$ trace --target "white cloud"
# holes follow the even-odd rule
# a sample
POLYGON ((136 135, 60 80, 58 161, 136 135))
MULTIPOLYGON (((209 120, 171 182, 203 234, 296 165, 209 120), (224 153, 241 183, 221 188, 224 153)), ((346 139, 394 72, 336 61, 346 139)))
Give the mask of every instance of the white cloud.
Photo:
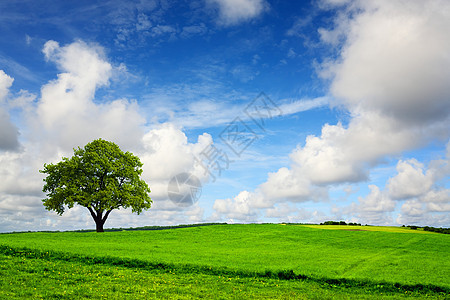
POLYGON ((327 97, 317 97, 319 98, 309 99, 294 100, 290 101, 286 100, 280 101, 281 104, 279 106, 280 111, 281 111, 283 116, 294 114, 305 111, 325 106, 329 103, 329 98, 327 97))
MULTIPOLYGON (((397 164, 397 175, 389 179, 386 185, 387 192, 389 193, 390 197, 396 200, 409 199, 416 199, 421 202, 428 203, 428 207, 433 207, 435 211, 442 211, 444 206, 448 208, 447 204, 450 203, 450 190, 444 187, 446 183, 442 184, 442 180, 446 180, 450 174, 450 156, 447 151, 445 158, 433 160, 429 162, 428 168, 415 159, 404 161, 400 160, 397 164)), ((450 140, 447 144, 447 149, 450 144, 450 140)))
MULTIPOLYGON (((237 196, 232 199, 220 199, 216 200, 213 207, 215 210, 215 215, 219 217, 225 217, 231 220, 250 221, 256 221, 262 215, 264 210, 266 210, 267 217, 274 217, 280 209, 280 205, 286 210, 286 202, 297 203, 311 201, 322 201, 328 198, 328 192, 326 188, 313 186, 308 180, 298 174, 293 174, 296 170, 293 171, 287 168, 280 168, 277 172, 269 173, 267 181, 260 185, 255 192, 242 191, 237 196)), ((288 220, 306 220, 305 212, 301 211, 298 216, 291 216, 288 220)), ((286 218, 281 221, 286 221, 286 218)))
POLYGON ((377 186, 373 185, 369 185, 370 193, 365 197, 358 197, 358 204, 352 203, 349 209, 346 213, 356 217, 358 222, 369 224, 387 225, 391 225, 395 222, 390 214, 396 209, 396 202, 389 197, 385 191, 381 191, 377 186))
POLYGON ((10 121, 10 117, 7 111, 0 107, 0 150, 8 150, 6 151, 17 150, 19 147, 19 142, 18 140, 19 132, 16 126, 10 121))
POLYGON ((148 30, 152 25, 152 24, 147 15, 143 13, 139 13, 137 17, 136 30, 140 31, 143 30, 148 30))
POLYGON ((41 90, 41 96, 37 105, 36 137, 53 140, 65 149, 70 149, 76 146, 85 144, 94 139, 100 137, 113 140, 122 146, 131 146, 138 142, 142 134, 141 128, 145 121, 138 111, 137 103, 122 99, 106 103, 96 104, 94 98, 96 90, 108 85, 114 69, 104 56, 103 49, 96 45, 89 45, 80 41, 61 47, 56 41, 49 41, 45 44, 43 52, 48 60, 55 63, 62 73, 58 74, 58 78, 44 85, 41 90))
POLYGON ((29 111, 34 107, 31 105, 36 99, 36 95, 33 94, 25 90, 20 90, 19 92, 14 98, 10 99, 9 104, 10 108, 19 108, 25 111, 29 111))
POLYGON ((397 163, 397 174, 389 179, 383 191, 373 184, 369 186, 371 192, 367 197, 358 199, 359 204, 352 204, 350 211, 357 214, 361 218, 363 222, 375 222, 375 224, 381 224, 375 220, 387 219, 390 214, 394 209, 396 205, 395 203, 402 202, 401 211, 396 220, 399 224, 410 224, 423 225, 440 224, 449 225, 442 221, 448 219, 447 215, 450 211, 450 189, 442 187, 442 179, 448 178, 450 174, 450 170, 443 169, 449 162, 450 157, 447 152, 446 159, 438 159, 430 162, 427 168, 415 159, 401 160, 397 163))
POLYGON ((265 199, 278 199, 276 200, 288 199, 294 202, 301 201, 305 201, 310 199, 312 195, 312 191, 311 184, 307 179, 298 174, 293 170, 286 168, 280 168, 277 172, 268 174, 268 178, 265 183, 261 184, 259 188, 263 195, 265 199))
POLYGON ((350 182, 357 182, 368 178, 369 167, 378 163, 384 156, 401 152, 403 150, 417 145, 416 133, 397 126, 398 122, 375 113, 354 117, 346 129, 342 124, 332 125, 327 124, 323 126, 321 136, 308 135, 304 147, 298 147, 290 155, 292 168, 299 171, 291 172, 292 176, 299 176, 304 179, 291 179, 294 180, 307 181, 317 185, 323 185, 350 182))
MULTIPOLYGON (((436 203, 434 204, 442 203, 446 203, 444 202, 450 203, 450 189, 436 189, 434 190, 429 190, 426 194, 421 197, 422 202, 436 203)), ((450 209, 447 210, 450 211, 450 209)))
MULTIPOLYGON (((112 212, 105 225, 105 228, 117 228, 121 227, 126 228, 131 227, 154 226, 152 225, 162 226, 167 225, 190 224, 196 223, 204 221, 204 209, 198 205, 198 203, 195 204, 182 210, 170 201, 155 201, 153 204, 151 209, 140 214, 141 215, 132 214, 130 209, 125 210, 123 209, 117 210, 112 212)), ((85 227, 92 228, 93 225, 89 215, 86 215, 86 223, 85 227)), ((81 211, 73 215, 73 219, 80 215, 84 215, 83 207, 81 211)), ((77 224, 73 224, 72 229, 81 225, 77 224)))
MULTIPOLYGON (((125 99, 106 101, 95 99, 96 92, 101 88, 107 88, 117 69, 123 69, 123 65, 116 68, 109 63, 101 47, 79 41, 63 46, 54 41, 50 41, 45 44, 43 51, 48 61, 55 63, 60 72, 55 79, 42 86, 41 95, 34 104, 35 96, 26 91, 21 91, 16 98, 9 100, 8 105, 18 111, 26 133, 21 152, 0 152, 0 214, 2 218, 14 210, 20 209, 21 215, 13 214, 0 224, 0 231, 27 229, 57 229, 92 228, 93 224, 88 213, 82 208, 75 208, 66 212, 62 218, 53 213, 45 211, 41 201, 45 197, 42 192, 43 176, 39 171, 45 163, 60 161, 62 156, 72 156, 72 148, 84 145, 94 139, 100 137, 115 142, 124 150, 130 150, 141 158, 144 165, 143 177, 149 184, 156 212, 147 212, 137 217, 127 210, 121 210, 108 226, 142 226, 157 220, 160 224, 191 223, 203 220, 203 209, 197 204, 186 209, 178 207, 167 199, 167 186, 171 177, 182 172, 190 172, 205 182, 208 177, 204 169, 196 163, 194 158, 208 145, 212 143, 212 138, 207 134, 199 135, 197 143, 190 143, 181 128, 169 123, 147 128, 145 119, 140 113, 140 107, 136 102, 125 99)), ((5 96, 12 83, 12 79, 2 72, 0 80, 5 96)), ((2 125, 7 120, 0 109, 2 125)), ((0 142, 6 142, 1 136, 0 142)), ((6 128, 2 126, 0 132, 6 128)))
POLYGON ((269 8, 268 3, 264 0, 206 0, 207 2, 216 4, 219 8, 219 18, 218 23, 225 26, 235 25, 239 23, 247 21, 259 16, 269 8))
POLYGON ((2 70, 0 70, 0 103, 4 100, 9 92, 9 88, 10 88, 14 80, 14 79, 9 76, 2 70))
MULTIPOLYGON (((427 210, 430 212, 443 212, 447 213, 450 212, 450 202, 444 203, 438 203, 432 202, 428 204, 427 205, 427 210)), ((449 199, 450 193, 449 195, 449 191, 447 191, 447 199, 449 199)))
POLYGON ((450 224, 450 215, 448 212, 449 210, 436 212, 417 200, 408 200, 403 204, 401 208, 401 212, 398 216, 396 220, 397 224, 403 224, 425 226, 429 226, 442 227, 448 227, 448 224, 450 224))
POLYGON ((340 59, 327 66, 332 75, 331 92, 352 110, 374 110, 408 123, 421 124, 447 119, 450 111, 450 104, 447 100, 450 94, 450 87, 447 80, 450 76, 450 60, 448 56, 450 48, 450 41, 447 30, 450 26, 450 3, 441 1, 392 1, 357 1, 356 9, 362 9, 363 13, 348 12, 347 19, 337 19, 338 27, 343 23, 347 29, 345 42, 341 48, 340 59), (351 14, 356 14, 352 19, 351 14))
POLYGON ((286 203, 282 203, 272 208, 267 209, 266 212, 265 217, 272 218, 286 218, 290 215, 296 212, 297 209, 293 207, 286 203))
MULTIPOLYGON (((259 96, 264 97, 270 95, 245 94, 227 91, 223 84, 218 82, 215 82, 207 86, 194 84, 190 85, 186 84, 178 84, 170 85, 155 89, 144 97, 143 106, 153 113, 149 118, 154 118, 158 122, 170 122, 186 128, 204 128, 220 126, 224 126, 224 128, 237 117, 243 120, 252 122, 249 116, 245 113, 245 109, 259 96), (243 100, 240 103, 235 100, 237 99, 243 100)), ((268 106, 275 109, 270 113, 260 117, 273 118, 280 116, 278 115, 286 116, 313 109, 326 106, 329 100, 329 97, 312 98, 294 99, 296 98, 278 99, 274 98, 270 100, 278 106, 279 110, 274 108, 269 102, 268 106), (278 114, 273 113, 274 110, 278 110, 278 114)), ((210 78, 207 73, 206 77, 210 78)))
POLYGON ((387 186, 388 191, 390 196, 394 199, 404 199, 416 197, 422 195, 430 189, 433 183, 433 180, 431 172, 424 173, 424 165, 416 160, 412 159, 407 161, 399 161, 397 165, 397 170, 398 174, 394 177, 389 180, 387 186))
MULTIPOLYGON (((253 94, 249 95, 224 95, 223 86, 215 86, 212 90, 203 86, 189 85, 173 85, 165 88, 156 90, 145 97, 147 102, 148 110, 154 112, 154 117, 160 122, 170 122, 186 128, 204 128, 220 126, 224 126, 224 128, 237 117, 246 122, 252 122, 249 116, 245 113, 245 109, 249 106, 257 95, 253 94), (235 102, 236 97, 246 100, 243 104, 235 102), (184 103, 189 100, 187 105, 180 105, 180 103, 184 103)), ((323 107, 327 105, 329 100, 326 96, 310 99, 271 99, 280 109, 276 109, 269 104, 274 110, 278 110, 279 115, 271 114, 265 114, 260 117, 273 118, 280 116, 287 116, 317 108, 323 107)))
POLYGON ((157 37, 166 34, 173 34, 177 32, 177 31, 173 26, 165 25, 156 25, 156 26, 151 28, 151 36, 153 37, 157 37))
POLYGON ((259 210, 255 209, 253 205, 253 199, 254 195, 247 191, 241 191, 237 196, 232 199, 217 199, 214 204, 213 208, 219 216, 224 216, 228 220, 232 222, 239 221, 255 221, 258 217, 259 210))
POLYGON ((160 125, 156 128, 151 130, 143 136, 142 142, 144 147, 139 156, 144 164, 144 171, 142 177, 150 184, 152 191, 151 195, 153 199, 164 200, 168 198, 167 190, 168 184, 172 177, 184 172, 192 174, 205 183, 208 179, 208 174, 195 159, 207 146, 213 143, 211 136, 205 133, 198 137, 197 143, 189 143, 185 134, 173 124, 166 123, 160 125))
POLYGON ((450 224, 450 203, 425 203, 421 201, 416 199, 414 199, 405 201, 401 208, 401 213, 397 216, 397 224, 404 224, 424 226, 429 226, 431 225, 437 227, 448 227, 448 224, 450 224))
POLYGON ((369 185, 370 191, 369 195, 365 198, 359 197, 360 209, 358 210, 365 212, 380 212, 393 211, 395 207, 395 201, 389 198, 387 194, 383 193, 377 186, 373 185, 369 185))
POLYGON ((291 158, 303 171, 302 173, 314 183, 325 184, 363 180, 367 178, 369 167, 377 163, 385 156, 400 153, 405 150, 425 145, 431 138, 435 137, 447 139, 449 135, 448 128, 450 124, 449 111, 450 86, 446 82, 450 75, 450 61, 447 56, 450 51, 450 41, 445 28, 450 26, 448 15, 449 10, 442 9, 435 1, 407 3, 400 1, 361 1, 359 7, 362 11, 358 13, 353 11, 347 12, 346 19, 340 17, 336 20, 337 25, 348 26, 345 42, 342 46, 339 59, 326 64, 328 70, 332 71, 331 94, 342 100, 352 117, 347 128, 340 124, 323 126, 321 137, 309 136, 304 147, 300 147, 291 154, 291 158))
POLYGON ((41 196, 42 182, 42 177, 38 170, 42 168, 45 161, 43 161, 43 157, 33 152, 29 149, 25 149, 20 153, 4 153, 0 155, 0 175, 2 179, 0 182, 0 193, 4 193, 10 195, 15 195, 19 197, 24 195, 33 196, 41 196))
POLYGON ((9 88, 12 86, 14 79, 6 74, 3 70, 0 70, 0 150, 17 150, 19 146, 18 136, 19 132, 16 126, 11 122, 9 113, 3 107, 8 94, 9 94, 9 88))
POLYGON ((401 208, 402 212, 403 213, 411 217, 422 217, 425 213, 425 208, 423 204, 417 200, 408 200, 403 204, 401 208))
MULTIPOLYGON (((405 151, 424 146, 433 139, 446 140, 450 137, 450 86, 447 81, 450 76, 450 39, 446 30, 450 27, 450 3, 439 1, 388 1, 323 1, 323 8, 337 9, 334 30, 320 29, 322 41, 336 48, 338 58, 325 60, 319 71, 320 75, 330 81, 330 95, 336 100, 330 101, 330 105, 346 109, 351 117, 347 126, 324 124, 320 136, 308 136, 303 146, 298 146, 290 155, 290 166, 269 174, 267 182, 263 183, 259 190, 267 201, 295 201, 313 196, 316 187, 351 182, 358 182, 369 179, 371 167, 380 164, 387 157, 400 154, 405 151)), ((353 212, 364 214, 367 220, 385 224, 393 221, 386 212, 394 210, 396 204, 390 197, 403 198, 421 194, 429 190, 434 177, 448 169, 448 164, 429 174, 421 173, 421 167, 410 163, 399 164, 401 174, 390 182, 390 194, 381 191, 375 186, 371 186, 371 192, 367 198, 360 198, 360 204, 353 212), (421 182, 422 186, 418 187, 412 182, 404 182, 411 177, 415 183, 421 182)))

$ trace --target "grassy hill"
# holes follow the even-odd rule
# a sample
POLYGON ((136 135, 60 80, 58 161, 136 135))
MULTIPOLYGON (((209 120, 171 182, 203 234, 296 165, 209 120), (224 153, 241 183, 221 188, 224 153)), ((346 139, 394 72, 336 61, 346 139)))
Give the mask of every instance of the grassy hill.
POLYGON ((199 298, 321 298, 402 298, 409 295, 419 297, 445 298, 450 293, 450 237, 446 235, 402 228, 362 226, 321 226, 266 224, 250 224, 246 225, 216 225, 165 230, 127 231, 106 232, 101 234, 90 232, 22 233, 0 234, 0 249, 2 265, 1 291, 10 297, 27 291, 34 298, 33 289, 38 287, 27 288, 34 279, 44 283, 46 287, 40 293, 52 291, 61 297, 59 285, 65 286, 66 294, 81 297, 101 297, 101 293, 110 293, 108 297, 119 298, 127 291, 131 293, 126 297, 199 298), (12 278, 22 278, 20 282, 27 284, 26 288, 16 289, 17 283, 11 284, 12 278), (71 290, 69 282, 77 282, 77 290, 71 290), (19 264, 22 268, 12 269, 19 264))

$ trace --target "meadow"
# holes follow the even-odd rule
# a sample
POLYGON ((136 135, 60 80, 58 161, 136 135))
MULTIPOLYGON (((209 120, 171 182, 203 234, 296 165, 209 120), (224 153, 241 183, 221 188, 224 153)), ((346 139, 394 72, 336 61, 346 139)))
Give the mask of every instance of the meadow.
POLYGON ((41 232, 0 234, 0 252, 1 266, 0 297, 59 298, 63 297, 96 298, 194 298, 245 299, 252 298, 281 299, 394 299, 408 297, 446 299, 450 294, 450 236, 405 228, 362 226, 330 226, 263 224, 217 225, 161 230, 119 231, 101 233, 89 232, 41 232))

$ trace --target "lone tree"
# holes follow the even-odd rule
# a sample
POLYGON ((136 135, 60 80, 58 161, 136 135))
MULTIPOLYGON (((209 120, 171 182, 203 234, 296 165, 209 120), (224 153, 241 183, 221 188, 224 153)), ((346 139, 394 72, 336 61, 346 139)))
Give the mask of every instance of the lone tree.
POLYGON ((74 149, 74 155, 70 158, 63 157, 61 162, 54 164, 44 164, 44 169, 39 172, 47 174, 43 191, 47 193, 47 198, 42 200, 46 210, 53 210, 62 215, 66 207, 70 209, 76 204, 86 207, 89 211, 96 224, 96 232, 103 232, 103 226, 112 210, 131 207, 133 212, 140 214, 143 210, 151 208, 152 201, 149 196, 150 190, 146 182, 140 179, 142 171, 142 164, 138 157, 129 152, 124 152, 113 142, 97 139, 88 144, 83 148, 74 149))

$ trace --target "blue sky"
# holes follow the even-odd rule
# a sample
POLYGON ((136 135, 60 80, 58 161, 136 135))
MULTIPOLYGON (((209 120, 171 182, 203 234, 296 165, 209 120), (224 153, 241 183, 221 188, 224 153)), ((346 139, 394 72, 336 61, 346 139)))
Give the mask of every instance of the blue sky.
POLYGON ((450 227, 449 159, 450 65, 449 4, 443 1, 358 1, 342 0, 298 1, 238 0, 164 1, 23 1, 0 3, 0 187, 0 231, 92 228, 93 223, 86 208, 77 207, 59 216, 42 208, 42 175, 38 171, 44 163, 55 162, 72 153, 72 149, 99 137, 110 140, 139 156, 144 164, 143 176, 152 190, 153 208, 137 217, 125 209, 112 213, 105 227, 121 227, 206 222, 318 222, 340 220, 378 225, 416 224, 450 227), (169 200, 168 182, 180 173, 193 174, 202 184, 201 195, 193 205, 181 208, 169 200), (238 150, 230 148, 225 137, 230 132, 243 139, 244 147, 238 150), (238 134, 230 129, 239 124, 238 134))

